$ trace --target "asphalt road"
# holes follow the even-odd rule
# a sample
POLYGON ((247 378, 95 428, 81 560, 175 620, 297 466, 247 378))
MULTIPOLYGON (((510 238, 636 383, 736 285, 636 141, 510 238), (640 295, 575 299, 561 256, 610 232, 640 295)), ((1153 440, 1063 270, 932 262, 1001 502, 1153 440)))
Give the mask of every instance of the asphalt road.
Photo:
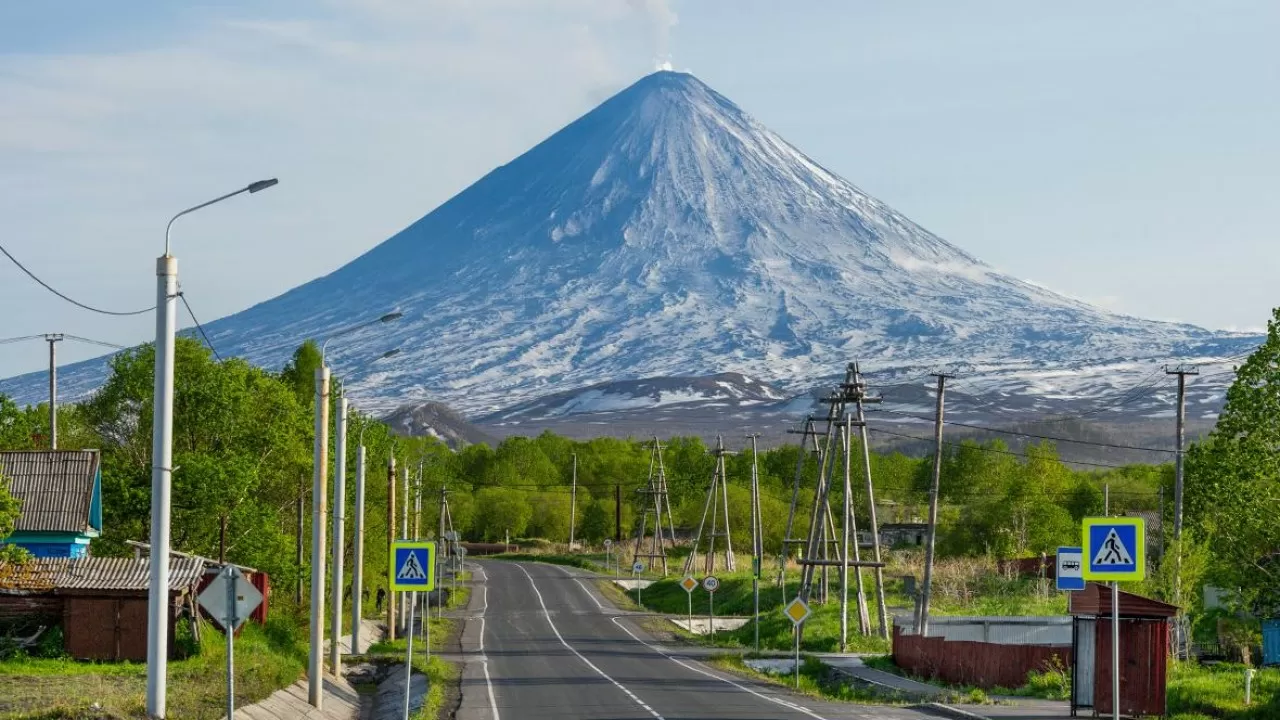
POLYGON ((461 642, 466 659, 458 720, 612 720, 616 719, 697 720, 800 720, 861 718, 918 719, 934 716, 903 708, 825 703, 772 686, 748 681, 660 647, 632 621, 568 568, 543 564, 485 561, 474 575, 482 583, 475 588, 461 642))

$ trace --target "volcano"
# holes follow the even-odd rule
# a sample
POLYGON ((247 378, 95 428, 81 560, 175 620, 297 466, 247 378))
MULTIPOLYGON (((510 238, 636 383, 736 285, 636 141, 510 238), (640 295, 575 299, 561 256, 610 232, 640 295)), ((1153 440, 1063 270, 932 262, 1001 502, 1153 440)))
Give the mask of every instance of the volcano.
MULTIPOLYGON (((807 156, 691 74, 665 71, 646 76, 341 269, 205 327, 216 348, 278 368, 301 341, 396 308, 405 315, 400 322, 351 336, 328 356, 367 409, 386 409, 424 399, 442 401, 474 417, 565 390, 613 381, 735 372, 798 393, 857 356, 866 368, 923 367, 962 361, 979 367, 1042 367, 1231 354, 1251 340, 1196 327, 1116 315, 1003 274, 926 230, 807 156), (393 359, 376 360, 389 346, 402 348, 393 359)), ((102 381, 102 362, 61 373, 72 395, 102 381)), ((37 400, 41 389, 34 374, 29 394, 37 400)))

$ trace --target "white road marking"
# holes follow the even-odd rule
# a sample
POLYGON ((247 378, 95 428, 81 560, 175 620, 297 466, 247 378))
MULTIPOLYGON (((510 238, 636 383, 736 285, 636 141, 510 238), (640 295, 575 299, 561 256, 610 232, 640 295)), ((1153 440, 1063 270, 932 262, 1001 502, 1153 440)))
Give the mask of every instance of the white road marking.
POLYGON ((543 598, 532 577, 522 565, 515 564, 527 577, 533 589, 549 625, 562 645, 569 650, 596 673, 610 682, 625 693, 626 695, 652 715, 655 720, 665 720, 662 716, 622 684, 607 674, 565 641, 552 620, 543 598))
POLYGON ((685 662, 644 641, 620 623, 621 617, 613 617, 611 621, 635 640, 661 655, 686 668, 711 678, 719 680, 762 699, 766 700, 804 714, 817 720, 827 720, 805 707, 777 697, 763 694, 730 679, 715 674, 685 662))
MULTIPOLYGON (((488 659, 484 652, 484 637, 486 625, 484 614, 488 609, 487 572, 482 580, 485 584, 481 586, 483 593, 484 606, 477 617, 481 625, 478 647, 479 657, 486 683, 487 691, 493 720, 500 720, 495 694, 488 666, 488 659)), ((483 573, 483 569, 477 565, 476 569, 483 573)))

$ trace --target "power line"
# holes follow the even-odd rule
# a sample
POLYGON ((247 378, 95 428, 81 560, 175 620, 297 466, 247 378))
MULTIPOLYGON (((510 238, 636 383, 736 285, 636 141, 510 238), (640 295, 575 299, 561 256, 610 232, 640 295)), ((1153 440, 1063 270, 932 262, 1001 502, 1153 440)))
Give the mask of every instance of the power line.
POLYGON ((4 246, 0 244, 0 251, 23 272, 40 285, 60 298, 80 308, 104 315, 115 316, 131 316, 140 315, 154 310, 156 306, 134 311, 123 312, 107 310, 91 306, 76 300, 59 291, 37 276, 14 257, 4 246))
MULTIPOLYGON (((887 430, 877 427, 868 427, 868 431, 872 432, 925 442, 933 442, 933 438, 926 438, 887 430)), ((987 452, 1008 455, 1025 458, 1030 457, 1026 454, 1014 451, 992 448, 981 445, 970 445, 969 447, 987 452)), ((1117 469, 1127 467, 1126 465, 1122 465, 1073 460, 1059 460, 1065 464, 1074 464, 1117 469)), ((953 447, 966 447, 959 443, 944 441, 942 444, 953 447)))
MULTIPOLYGON (((1171 453, 1176 453, 1176 450, 1136 446, 1075 439, 1014 431, 949 420, 943 420, 943 424, 995 433, 1044 440, 1064 442, 1099 447, 1152 452, 1171 453)), ((884 412, 925 422, 935 422, 931 419, 882 407, 869 409, 869 412, 884 412)))
POLYGON ((185 296, 184 292, 180 291, 176 294, 181 300, 186 308, 188 313, 196 327, 199 333, 203 338, 206 344, 213 353, 216 359, 221 362, 222 358, 210 340, 202 325, 194 315, 190 305, 185 296))

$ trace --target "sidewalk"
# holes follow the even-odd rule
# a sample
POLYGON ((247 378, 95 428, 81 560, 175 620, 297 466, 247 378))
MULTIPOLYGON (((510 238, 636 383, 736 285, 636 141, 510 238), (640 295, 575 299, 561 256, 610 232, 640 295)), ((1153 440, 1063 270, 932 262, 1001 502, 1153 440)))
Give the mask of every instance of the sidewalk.
POLYGON ((308 683, 306 679, 300 680, 257 703, 235 709, 236 717, 251 720, 359 720, 361 708, 361 700, 355 689, 343 679, 336 679, 326 676, 323 682, 323 710, 317 710, 308 703, 308 683))
MULTIPOLYGON (((353 653, 351 647, 351 634, 342 636, 339 641, 340 652, 344 655, 357 654, 363 654, 372 645, 382 640, 384 636, 383 627, 377 620, 362 619, 360 641, 361 646, 357 652, 353 653)), ((324 645, 326 659, 329 651, 330 640, 326 639, 324 645)))

